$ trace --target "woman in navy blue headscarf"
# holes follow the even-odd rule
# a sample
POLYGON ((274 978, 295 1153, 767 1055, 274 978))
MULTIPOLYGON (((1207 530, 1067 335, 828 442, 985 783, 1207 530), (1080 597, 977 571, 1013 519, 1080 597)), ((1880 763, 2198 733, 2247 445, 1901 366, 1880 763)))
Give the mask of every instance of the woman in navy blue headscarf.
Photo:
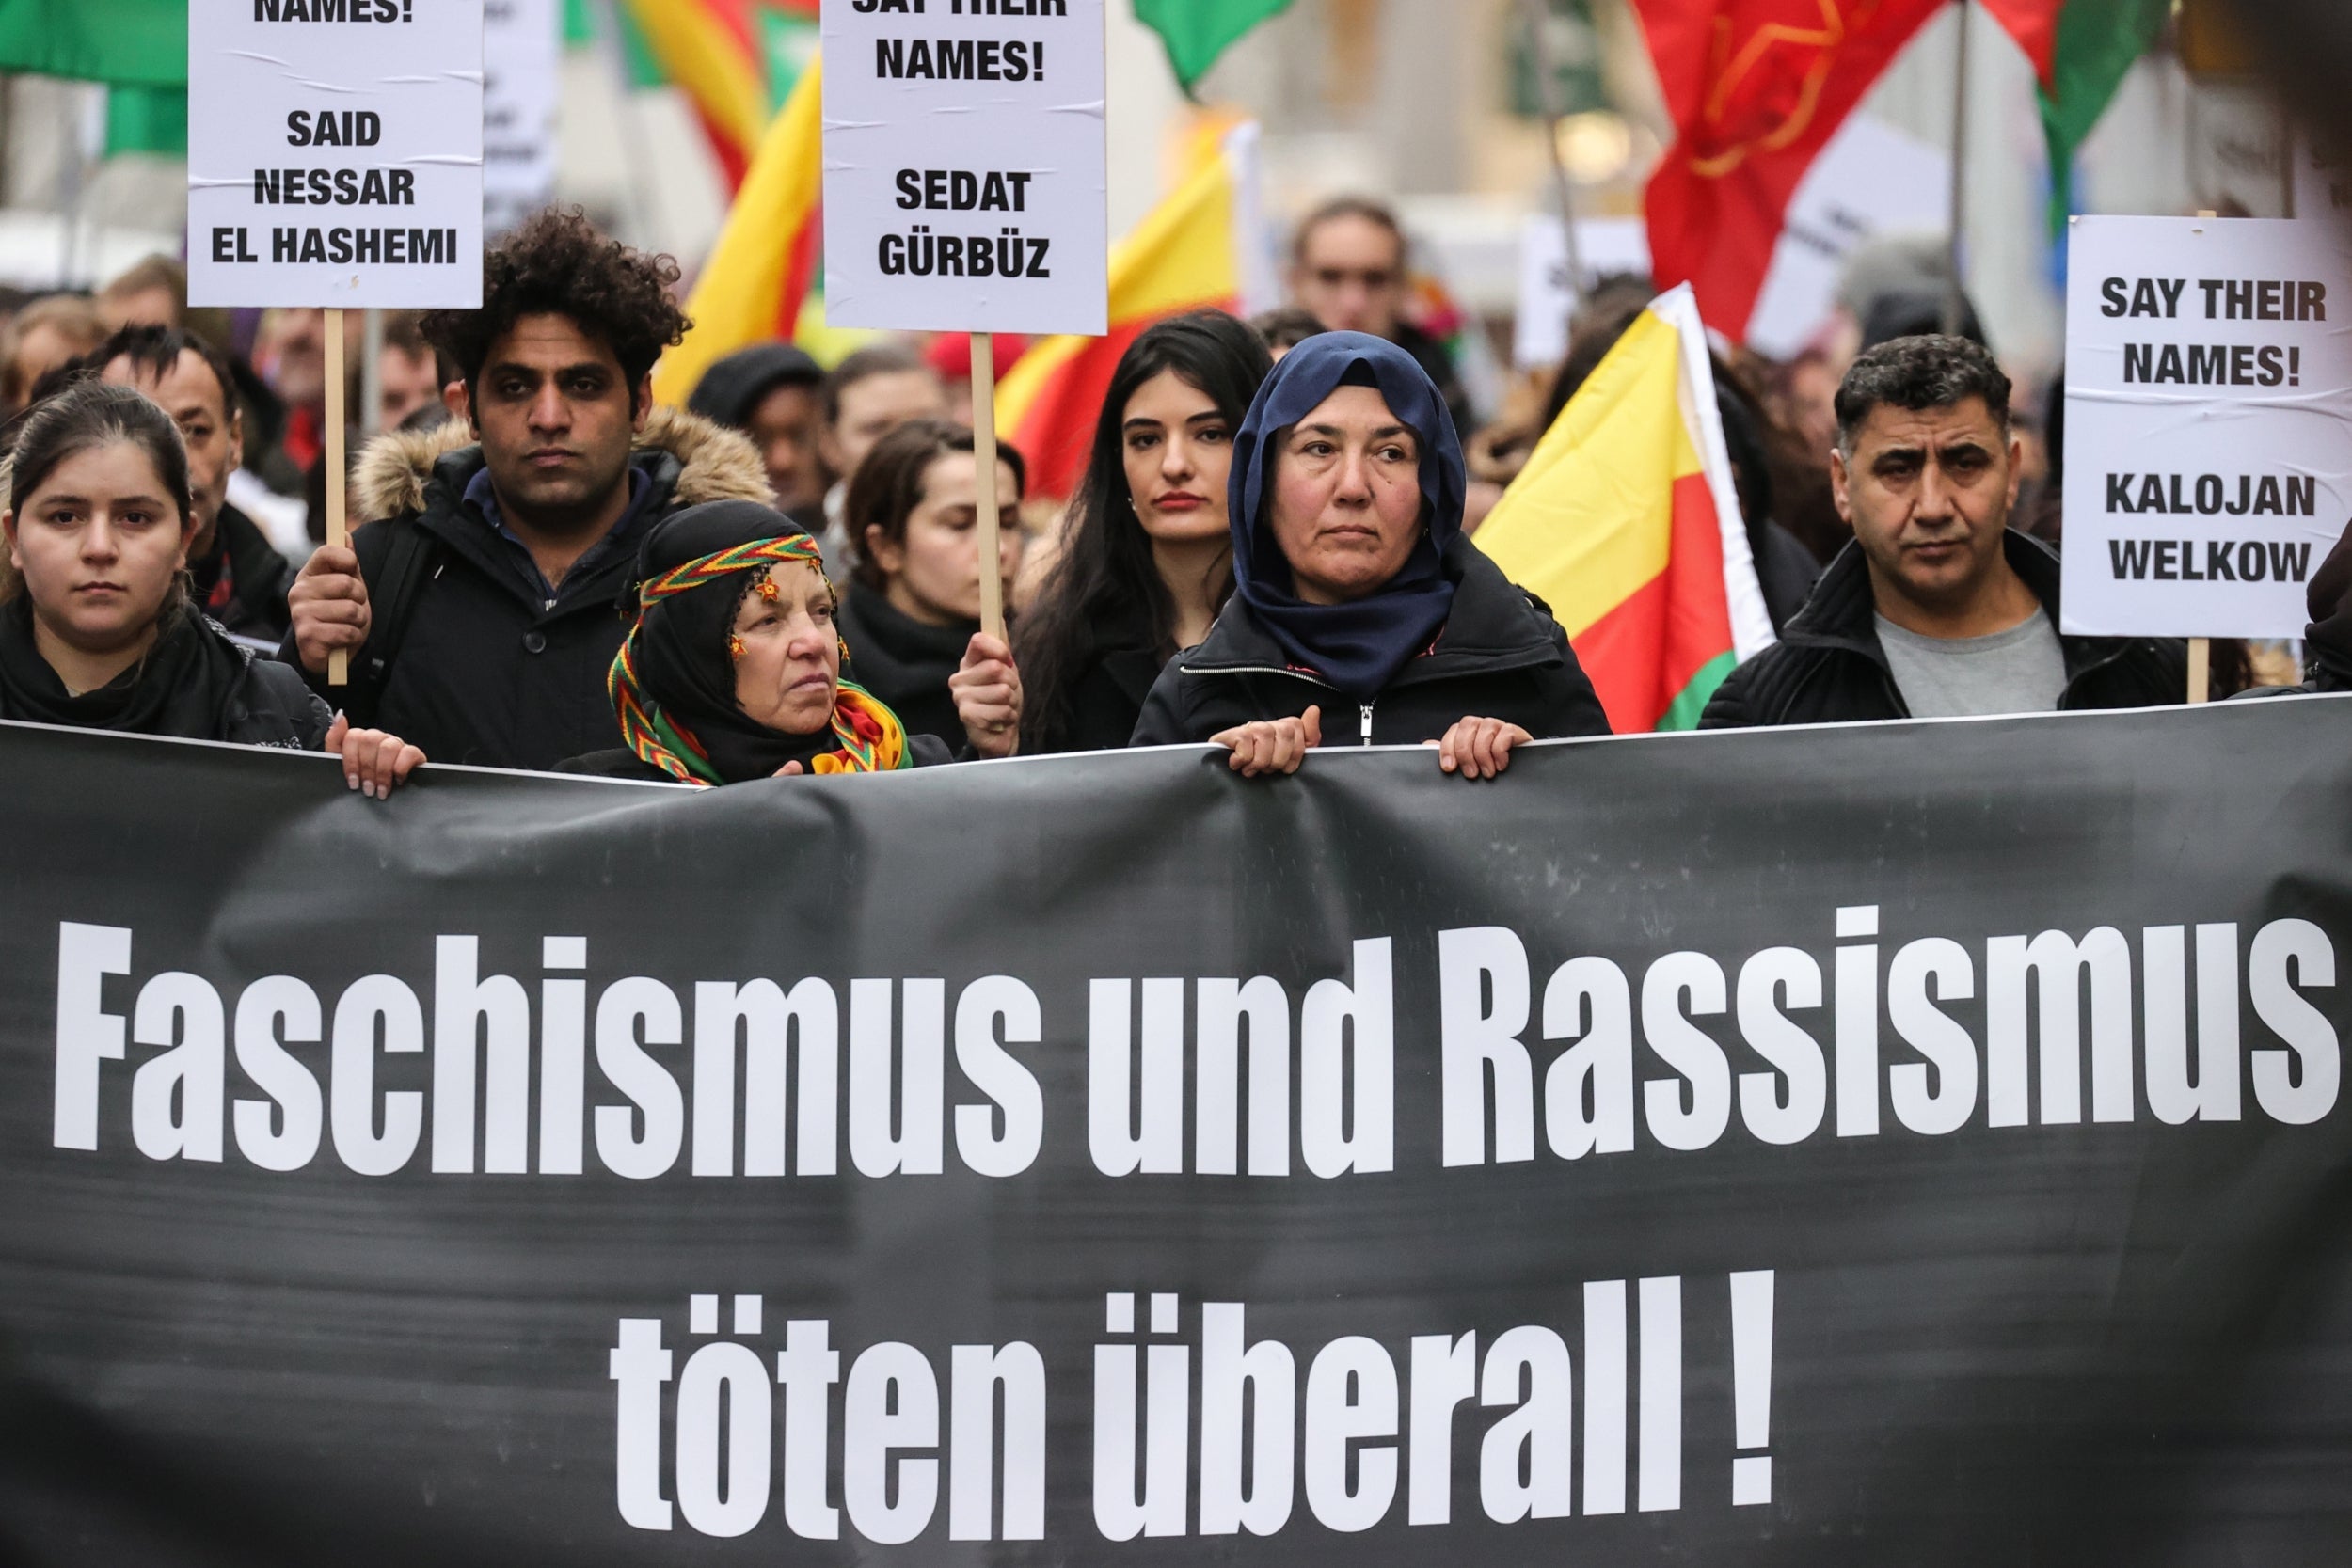
POLYGON ((1608 734, 1606 718, 1562 630, 1542 602, 1510 583, 1460 531, 1467 478, 1457 435, 1439 391, 1407 353, 1384 340, 1355 332, 1311 337, 1283 358, 1255 398, 1235 445, 1229 484, 1235 592, 1204 642, 1168 664, 1146 702, 1134 745, 1211 741, 1230 748, 1233 768, 1248 775, 1293 771, 1326 732, 1352 743, 1435 743, 1443 770, 1475 780, 1500 774, 1513 747, 1535 738, 1608 734))

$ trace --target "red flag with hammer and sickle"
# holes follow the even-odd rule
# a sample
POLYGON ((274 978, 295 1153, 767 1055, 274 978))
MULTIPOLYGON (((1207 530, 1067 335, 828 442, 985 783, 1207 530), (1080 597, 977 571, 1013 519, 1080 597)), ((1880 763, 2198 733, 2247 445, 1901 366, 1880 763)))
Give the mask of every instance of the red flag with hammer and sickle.
POLYGON ((1819 152, 1899 51, 1947 0, 1634 0, 1678 135, 1647 188, 1645 207, 1656 284, 1662 290, 1686 280, 1692 284, 1706 323, 1736 339, 1743 337, 1779 240, 1788 201, 1819 152))

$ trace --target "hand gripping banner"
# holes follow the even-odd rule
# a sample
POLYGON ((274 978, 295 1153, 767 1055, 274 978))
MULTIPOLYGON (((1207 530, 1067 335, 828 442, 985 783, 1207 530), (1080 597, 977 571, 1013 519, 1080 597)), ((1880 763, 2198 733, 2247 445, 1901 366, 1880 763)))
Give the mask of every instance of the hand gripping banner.
POLYGON ((2315 697, 2168 711, 1537 745, 1485 785, 1443 778, 1426 750, 1317 752, 1295 778, 1242 782, 1208 751, 1172 750, 690 790, 435 768, 384 805, 350 796, 331 760, 0 725, 0 1560, 29 1564, 1168 1564, 2323 1562, 2352 1537, 2352 1144, 2341 1087, 2352 885, 2352 702, 2315 697))

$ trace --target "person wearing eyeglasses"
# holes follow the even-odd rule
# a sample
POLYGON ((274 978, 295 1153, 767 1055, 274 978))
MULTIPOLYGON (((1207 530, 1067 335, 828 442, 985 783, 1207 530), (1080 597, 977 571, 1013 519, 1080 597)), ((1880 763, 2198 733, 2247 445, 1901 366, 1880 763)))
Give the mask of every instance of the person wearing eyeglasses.
POLYGON ((1446 345, 1406 317, 1411 292, 1407 240, 1398 215, 1384 203, 1360 196, 1341 196, 1326 201, 1302 221, 1295 231, 1289 278, 1292 300, 1329 330, 1361 332, 1385 339, 1406 350, 1437 385, 1457 429, 1469 432, 1478 423, 1446 345))

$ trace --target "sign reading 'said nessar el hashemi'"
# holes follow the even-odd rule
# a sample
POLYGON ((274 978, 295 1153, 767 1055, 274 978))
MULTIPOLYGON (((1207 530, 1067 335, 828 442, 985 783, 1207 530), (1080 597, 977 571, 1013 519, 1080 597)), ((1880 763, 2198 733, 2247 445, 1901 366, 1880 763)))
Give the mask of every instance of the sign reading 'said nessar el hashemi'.
POLYGON ((1103 0, 823 0, 826 311, 835 325, 909 330, 1099 334, 1106 329, 1107 232, 1103 0))
POLYGON ((209 306, 471 307, 479 304, 483 243, 483 0, 194 0, 190 7, 189 266, 191 301, 209 306))
POLYGON ((2352 236, 2333 221, 2088 217, 2074 220, 2070 254, 2065 440, 2063 630, 2075 634, 2293 638, 2307 625, 2306 583, 2352 517, 2352 236))

